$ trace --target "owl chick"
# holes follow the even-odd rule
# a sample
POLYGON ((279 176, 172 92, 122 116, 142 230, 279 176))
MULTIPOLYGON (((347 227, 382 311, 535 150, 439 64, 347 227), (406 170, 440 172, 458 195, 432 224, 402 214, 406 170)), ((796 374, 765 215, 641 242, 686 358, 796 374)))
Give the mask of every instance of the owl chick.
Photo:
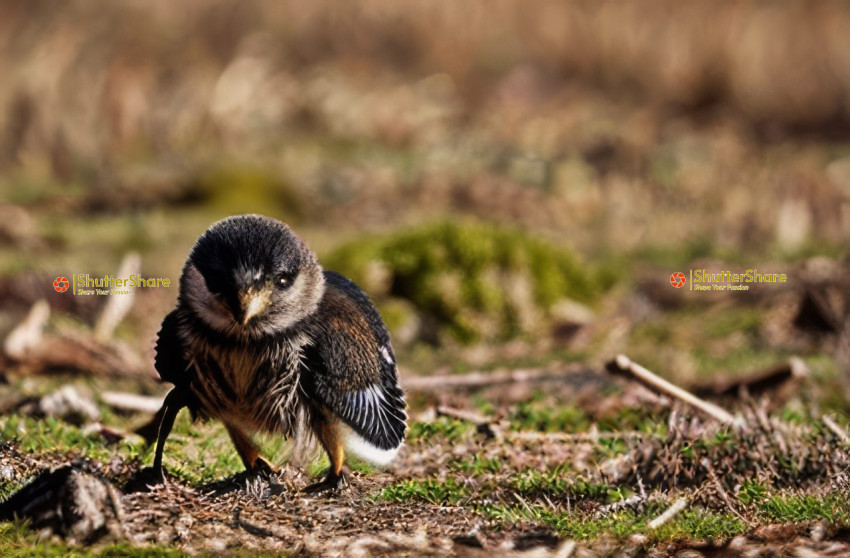
POLYGON ((352 282, 338 273, 323 270, 313 252, 288 226, 272 218, 255 215, 232 216, 211 226, 195 243, 182 270, 177 307, 163 319, 156 346, 155 366, 163 380, 174 384, 161 409, 153 470, 162 471, 163 447, 179 410, 187 406, 194 417, 221 419, 247 470, 255 472, 272 469, 250 436, 259 432, 281 435, 301 443, 314 435, 330 459, 330 469, 324 480, 306 488, 314 492, 342 487, 347 483, 343 468, 347 453, 379 466, 391 462, 403 442, 407 419, 404 394, 398 383, 395 359, 387 329, 369 298, 352 282))

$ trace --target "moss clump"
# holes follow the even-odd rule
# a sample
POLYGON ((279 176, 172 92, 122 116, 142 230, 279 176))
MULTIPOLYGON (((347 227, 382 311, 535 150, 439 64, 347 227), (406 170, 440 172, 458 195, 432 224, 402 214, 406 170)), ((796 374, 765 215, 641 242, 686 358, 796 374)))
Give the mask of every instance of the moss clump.
POLYGON ((379 304, 396 299, 409 301, 421 320, 419 338, 435 342, 440 341, 445 333, 464 344, 480 340, 504 340, 535 329, 546 323, 548 312, 558 300, 571 299, 584 303, 592 302, 607 282, 601 281, 570 251, 520 230, 473 222, 440 222, 391 235, 358 240, 345 245, 325 259, 326 266, 348 276, 378 298, 379 304))

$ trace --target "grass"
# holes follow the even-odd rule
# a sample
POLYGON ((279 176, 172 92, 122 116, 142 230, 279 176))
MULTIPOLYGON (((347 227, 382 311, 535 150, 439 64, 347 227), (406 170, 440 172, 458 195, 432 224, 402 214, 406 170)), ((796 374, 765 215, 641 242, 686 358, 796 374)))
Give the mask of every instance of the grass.
POLYGON ((436 420, 431 422, 415 422, 411 424, 406 435, 406 442, 412 445, 423 444, 434 441, 437 438, 442 438, 448 441, 454 441, 472 435, 475 431, 475 426, 469 423, 446 417, 440 417, 436 420))
POLYGON ((688 509, 674 520, 655 530, 649 528, 648 523, 663 512, 665 507, 653 504, 640 512, 630 509, 608 513, 599 516, 576 509, 572 511, 557 511, 535 502, 529 488, 542 482, 551 488, 574 492, 576 496, 599 497, 607 498, 609 490, 606 486, 583 483, 574 485, 552 483, 549 479, 526 474, 523 480, 518 481, 518 491, 512 504, 475 503, 483 499, 479 496, 473 497, 468 488, 454 480, 438 481, 432 479, 406 481, 384 489, 380 495, 381 499, 393 502, 420 501, 442 506, 449 505, 472 504, 480 515, 502 527, 521 524, 536 523, 549 526, 563 537, 580 540, 590 540, 605 536, 621 539, 637 533, 648 534, 648 544, 674 540, 691 539, 721 542, 746 531, 747 527, 739 518, 727 513, 718 513, 700 509, 688 509))
MULTIPOLYGON (((505 528, 516 522, 584 540, 642 532, 655 541, 691 538, 725 539, 748 528, 719 502, 699 502, 653 534, 645 526, 673 500, 668 492, 706 487, 703 459, 712 461, 735 506, 755 525, 789 521, 848 522, 848 508, 821 462, 832 462, 838 446, 813 420, 821 411, 848 411, 830 341, 795 345, 771 337, 784 325, 773 313, 775 300, 680 301, 640 284, 634 271, 645 270, 663 285, 671 273, 718 262, 735 269, 774 264, 796 277, 810 256, 844 257, 847 140, 815 127, 801 136, 782 123, 819 124, 836 116, 816 110, 846 96, 847 75, 831 71, 840 48, 822 49, 821 25, 799 26, 798 7, 727 6, 711 21, 717 6, 631 10, 568 2, 522 13, 497 7, 484 19, 462 7, 350 9, 322 2, 307 10, 269 4, 230 11, 228 6, 195 10, 186 21, 198 34, 174 33, 171 9, 150 17, 131 7, 81 9, 77 4, 47 5, 11 15, 7 36, 21 48, 2 50, 11 94, 4 101, 9 128, 0 191, 34 218, 35 239, 0 239, 0 287, 11 299, 37 274, 112 273, 128 249, 142 252, 145 273, 176 278, 191 243, 208 224, 230 213, 259 211, 293 221, 327 267, 346 272, 376 299, 392 331, 402 370, 459 372, 580 360, 596 366, 617 351, 680 383, 753 372, 796 355, 805 358, 816 386, 771 415, 789 427, 782 434, 753 441, 724 430, 705 432, 701 415, 678 431, 656 407, 605 407, 617 390, 606 385, 588 394, 547 393, 506 403, 484 391, 471 405, 523 432, 637 431, 649 434, 642 448, 624 439, 500 448, 482 440, 474 425, 446 418, 411 423, 402 479, 373 493, 375 499, 469 509, 505 528), (550 335, 562 297, 582 302, 594 318, 576 334, 550 335), (642 481, 656 499, 639 510, 596 512, 640 491, 642 481), (598 475, 596 469, 608 461, 637 456, 624 481, 598 475), (30 69, 39 67, 59 96, 29 92, 30 69), (660 57, 684 52, 684 77, 671 80, 660 57), (547 31, 546 21, 578 21, 587 33, 547 31), (780 233, 810 220, 799 243, 783 246, 780 233), (731 14, 746 34, 690 32, 721 27, 731 14), (766 49, 777 35, 798 37, 791 49, 766 49), (788 201, 800 205, 808 219, 783 219, 788 201), (103 82, 105 95, 91 95, 80 85, 103 82), (239 106, 223 111, 220 99, 235 94, 239 106), (752 73, 752 65, 800 71, 752 73), (643 33, 622 35, 623 20, 643 33), (703 95, 722 109, 704 111, 703 95), (777 74, 790 81, 764 88, 777 74)), ((153 450, 131 440, 112 446, 66 421, 13 414, 0 418, 0 435, 27 456, 151 462, 153 450)), ((165 465, 180 483, 195 487, 239 473, 243 467, 220 423, 192 423, 182 412, 166 447, 165 465)), ((18 526, 0 525, 0 548, 13 555, 88 553, 44 540, 18 526)), ((118 334, 145 355, 154 331, 130 314, 118 334)), ((154 301, 140 298, 133 312, 162 317, 177 295, 173 288, 154 301)), ((263 453, 279 464, 288 449, 280 438, 259 438, 263 453)), ((815 21, 850 21, 846 8, 815 13, 815 21)), ((138 551, 118 545, 93 548, 93 555, 132 555, 138 551)), ((127 430, 131 421, 102 409, 104 424, 127 430)), ((433 406, 436 396, 411 396, 412 410, 433 406)), ((0 483, 0 498, 12 493, 26 478, 0 483)), ((0 323, 5 332, 23 317, 3 312, 0 323)), ((52 296, 48 278, 26 296, 52 296)), ((324 458, 307 467, 312 476, 328 465, 324 458)), ((353 468, 368 475, 372 468, 354 461, 353 468)))
POLYGON ((605 535, 621 538, 638 533, 649 535, 648 543, 686 539, 707 540, 719 542, 726 540, 745 531, 746 527, 740 520, 730 514, 715 513, 702 510, 687 510, 677 518, 656 530, 649 529, 648 522, 659 515, 663 510, 655 506, 642 513, 627 510, 596 518, 590 518, 579 515, 562 515, 553 519, 555 529, 564 536, 582 540, 591 539, 605 535))
POLYGON ((516 430, 527 430, 545 432, 573 432, 586 431, 590 425, 591 419, 583 409, 573 405, 553 405, 533 400, 520 402, 508 417, 512 428, 516 430))
POLYGON ((81 457, 99 460, 106 460, 116 453, 122 453, 129 458, 141 457, 146 454, 142 445, 132 442, 122 441, 113 449, 107 447, 97 433, 88 434, 78 427, 53 417, 40 418, 11 414, 0 418, 0 439, 17 442, 24 453, 52 452, 57 453, 73 452, 81 457))
POLYGON ((511 477, 509 484, 519 495, 528 498, 553 497, 557 499, 570 499, 574 500, 591 499, 603 502, 611 501, 620 493, 615 489, 604 483, 594 483, 573 475, 566 474, 561 471, 542 472, 535 470, 525 470, 511 477))
MULTIPOLYGON (((652 498, 625 507, 624 503, 635 497, 638 488, 628 483, 604 482, 576 471, 571 458, 547 470, 519 465, 514 454, 475 450, 482 441, 471 424, 441 416, 432 422, 412 422, 408 444, 414 448, 468 446, 468 451, 449 457, 438 470, 420 477, 400 480, 367 495, 368 501, 395 503, 415 502, 440 507, 460 507, 480 516, 498 530, 531 525, 549 528, 559 536, 588 542, 602 537, 623 540, 634 534, 644 535, 644 546, 686 540, 723 542, 756 526, 774 523, 823 521, 838 526, 850 524, 850 506, 845 494, 832 490, 824 496, 810 491, 779 489, 770 481, 745 480, 730 493, 734 506, 748 517, 749 525, 720 507, 707 508, 694 501, 680 516, 654 531, 647 525, 677 499, 655 491, 652 498)), ((181 482, 195 487, 239 473, 243 469, 222 427, 216 423, 192 423, 185 412, 179 416, 166 450, 166 466, 181 482)), ((53 418, 40 419, 12 415, 0 420, 2 438, 15 440, 22 452, 35 455, 46 452, 73 454, 104 463, 116 454, 128 459, 150 460, 150 450, 136 444, 123 443, 108 449, 97 436, 86 435, 77 427, 53 418)), ((0 542, 11 556, 62 555, 96 556, 141 555, 180 556, 178 551, 156 547, 135 549, 123 544, 109 544, 81 550, 50 540, 42 541, 22 524, 0 524, 0 542)), ((574 422, 575 431, 586 432, 593 422, 587 414, 569 406, 559 409, 546 397, 539 394, 515 408, 516 418, 531 417, 522 426, 530 430, 550 432, 574 422)), ((741 441, 734 432, 718 428, 703 436, 682 440, 666 447, 679 454, 680 466, 685 468, 711 454, 717 465, 734 456, 741 441)), ((654 441, 666 438, 665 421, 632 409, 611 417, 611 424, 628 423, 649 433, 654 441)), ((591 449, 598 463, 628 450, 619 440, 602 440, 591 449)), ((285 450, 279 440, 259 438, 265 452, 270 456, 285 450)), ((792 478, 797 472, 791 458, 784 463, 779 455, 774 466, 792 478)), ((1 496, 11 494, 25 479, 4 485, 1 496)), ((309 466, 308 473, 317 475, 327 463, 322 460, 309 466)), ((354 468, 368 474, 372 469, 354 462, 354 468)), ((106 413, 105 422, 121 420, 106 413)), ((814 429, 811 436, 822 436, 824 432, 814 429)), ((816 424, 809 419, 800 426, 816 424)))
POLYGON ((756 516, 764 521, 773 523, 788 522, 801 522, 825 520, 831 524, 844 525, 850 525, 850 505, 846 494, 840 494, 832 492, 824 496, 817 496, 809 494, 780 494, 765 498, 756 508, 756 516))
MULTIPOLYGON (((375 498, 393 502, 419 502, 442 506, 464 506, 492 522, 497 529, 531 525, 547 526, 561 536, 579 540, 593 540, 603 536, 622 540, 634 534, 643 534, 647 545, 684 540, 703 540, 721 543, 761 525, 794 522, 823 522, 840 527, 850 524, 850 503, 845 490, 823 486, 824 475, 817 473, 818 452, 823 451, 825 432, 816 421, 787 409, 776 413, 784 417, 795 415, 784 435, 787 443, 797 446, 789 456, 772 451, 766 457, 761 454, 769 437, 759 442, 759 434, 742 435, 730 429, 712 428, 697 436, 681 432, 668 434, 666 424, 648 410, 636 411, 631 409, 611 418, 611 425, 628 423, 651 436, 650 470, 638 474, 637 481, 601 481, 595 472, 587 476, 576 470, 570 458, 548 470, 523 467, 508 453, 499 453, 490 444, 474 449, 480 441, 458 421, 442 418, 428 424, 413 423, 412 431, 417 434, 416 444, 464 444, 468 452, 447 460, 448 469, 441 467, 428 476, 398 482, 384 488, 375 498), (700 499, 700 491, 691 492, 689 481, 702 474, 704 459, 713 463, 735 509, 746 515, 746 521, 731 513, 718 498, 700 499), (639 484, 661 482, 665 488, 671 477, 662 473, 670 467, 676 468, 680 494, 675 498, 653 489, 649 498, 637 498, 639 484), (680 496, 691 500, 688 508, 676 518, 654 531, 647 524, 665 511, 680 496), (788 486, 807 487, 792 490, 788 486)), ((516 406, 511 420, 526 419, 521 428, 546 432, 567 428, 573 408, 558 409, 551 399, 538 395, 516 406)), ((591 451, 597 464, 626 452, 630 447, 621 440, 600 440, 591 451)), ((577 431, 586 431, 591 423, 586 414, 579 414, 577 431)))
POLYGON ((38 533, 31 530, 26 523, 0 522, 0 546, 3 550, 3 556, 9 558, 31 558, 55 556, 61 556, 65 558, 88 558, 93 556, 103 558, 134 557, 177 558, 187 556, 182 551, 156 546, 138 546, 125 542, 98 545, 93 547, 78 547, 50 539, 41 539, 38 533))
MULTIPOLYGON (((624 500, 627 495, 604 484, 575 480, 561 474, 526 471, 511 478, 514 503, 479 503, 490 499, 486 488, 470 489, 468 485, 450 477, 444 480, 432 479, 410 480, 395 484, 381 490, 380 499, 392 502, 419 501, 441 506, 470 504, 484 517, 504 526, 533 522, 550 526, 561 536, 581 540, 587 540, 605 536, 624 538, 637 533, 648 535, 648 543, 687 539, 721 542, 747 531, 748 526, 735 515, 692 507, 670 522, 655 530, 649 528, 648 523, 665 511, 667 505, 649 504, 641 511, 627 509, 599 514, 581 511, 580 502, 584 499, 591 500, 598 505, 602 503, 612 504, 624 500), (541 497, 550 502, 561 502, 567 497, 574 510, 553 509, 541 503, 541 497)), ((844 495, 831 494, 825 498, 805 494, 768 496, 765 487, 753 484, 742 488, 737 497, 739 505, 752 507, 754 520, 759 524, 824 521, 836 525, 847 525, 850 520, 850 505, 844 495)), ((498 472, 502 467, 488 467, 489 462, 473 462, 467 461, 461 469, 474 475, 498 472)))
POLYGON ((392 485, 383 489, 380 494, 381 499, 392 502, 422 501, 437 505, 458 505, 466 502, 470 496, 469 488, 452 478, 448 478, 444 480, 429 479, 425 480, 410 480, 392 485))

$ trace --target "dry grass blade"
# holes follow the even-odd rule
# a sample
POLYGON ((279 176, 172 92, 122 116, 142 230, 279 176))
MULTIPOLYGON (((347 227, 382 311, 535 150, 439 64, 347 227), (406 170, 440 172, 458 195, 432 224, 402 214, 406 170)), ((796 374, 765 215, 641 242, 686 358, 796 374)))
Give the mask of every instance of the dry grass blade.
POLYGON ((100 394, 101 400, 110 407, 120 410, 125 411, 155 414, 162 406, 164 399, 163 397, 144 396, 132 393, 105 391, 100 394))
POLYGON ((719 479, 714 468, 709 459, 701 459, 701 464, 706 470, 712 483, 713 483, 719 495, 730 512, 741 520, 744 524, 751 524, 733 505, 725 489, 719 479))
POLYGON ((830 415, 824 415, 821 419, 825 426, 836 435, 842 444, 846 446, 850 446, 850 437, 844 429, 839 425, 835 421, 830 415))

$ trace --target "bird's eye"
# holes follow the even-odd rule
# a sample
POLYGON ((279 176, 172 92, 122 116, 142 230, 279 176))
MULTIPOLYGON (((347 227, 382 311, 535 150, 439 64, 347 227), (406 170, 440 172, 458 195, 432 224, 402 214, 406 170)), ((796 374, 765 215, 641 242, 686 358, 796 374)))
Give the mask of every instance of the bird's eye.
POLYGON ((280 274, 276 280, 276 284, 279 289, 285 289, 291 286, 293 279, 291 275, 285 274, 280 274))

